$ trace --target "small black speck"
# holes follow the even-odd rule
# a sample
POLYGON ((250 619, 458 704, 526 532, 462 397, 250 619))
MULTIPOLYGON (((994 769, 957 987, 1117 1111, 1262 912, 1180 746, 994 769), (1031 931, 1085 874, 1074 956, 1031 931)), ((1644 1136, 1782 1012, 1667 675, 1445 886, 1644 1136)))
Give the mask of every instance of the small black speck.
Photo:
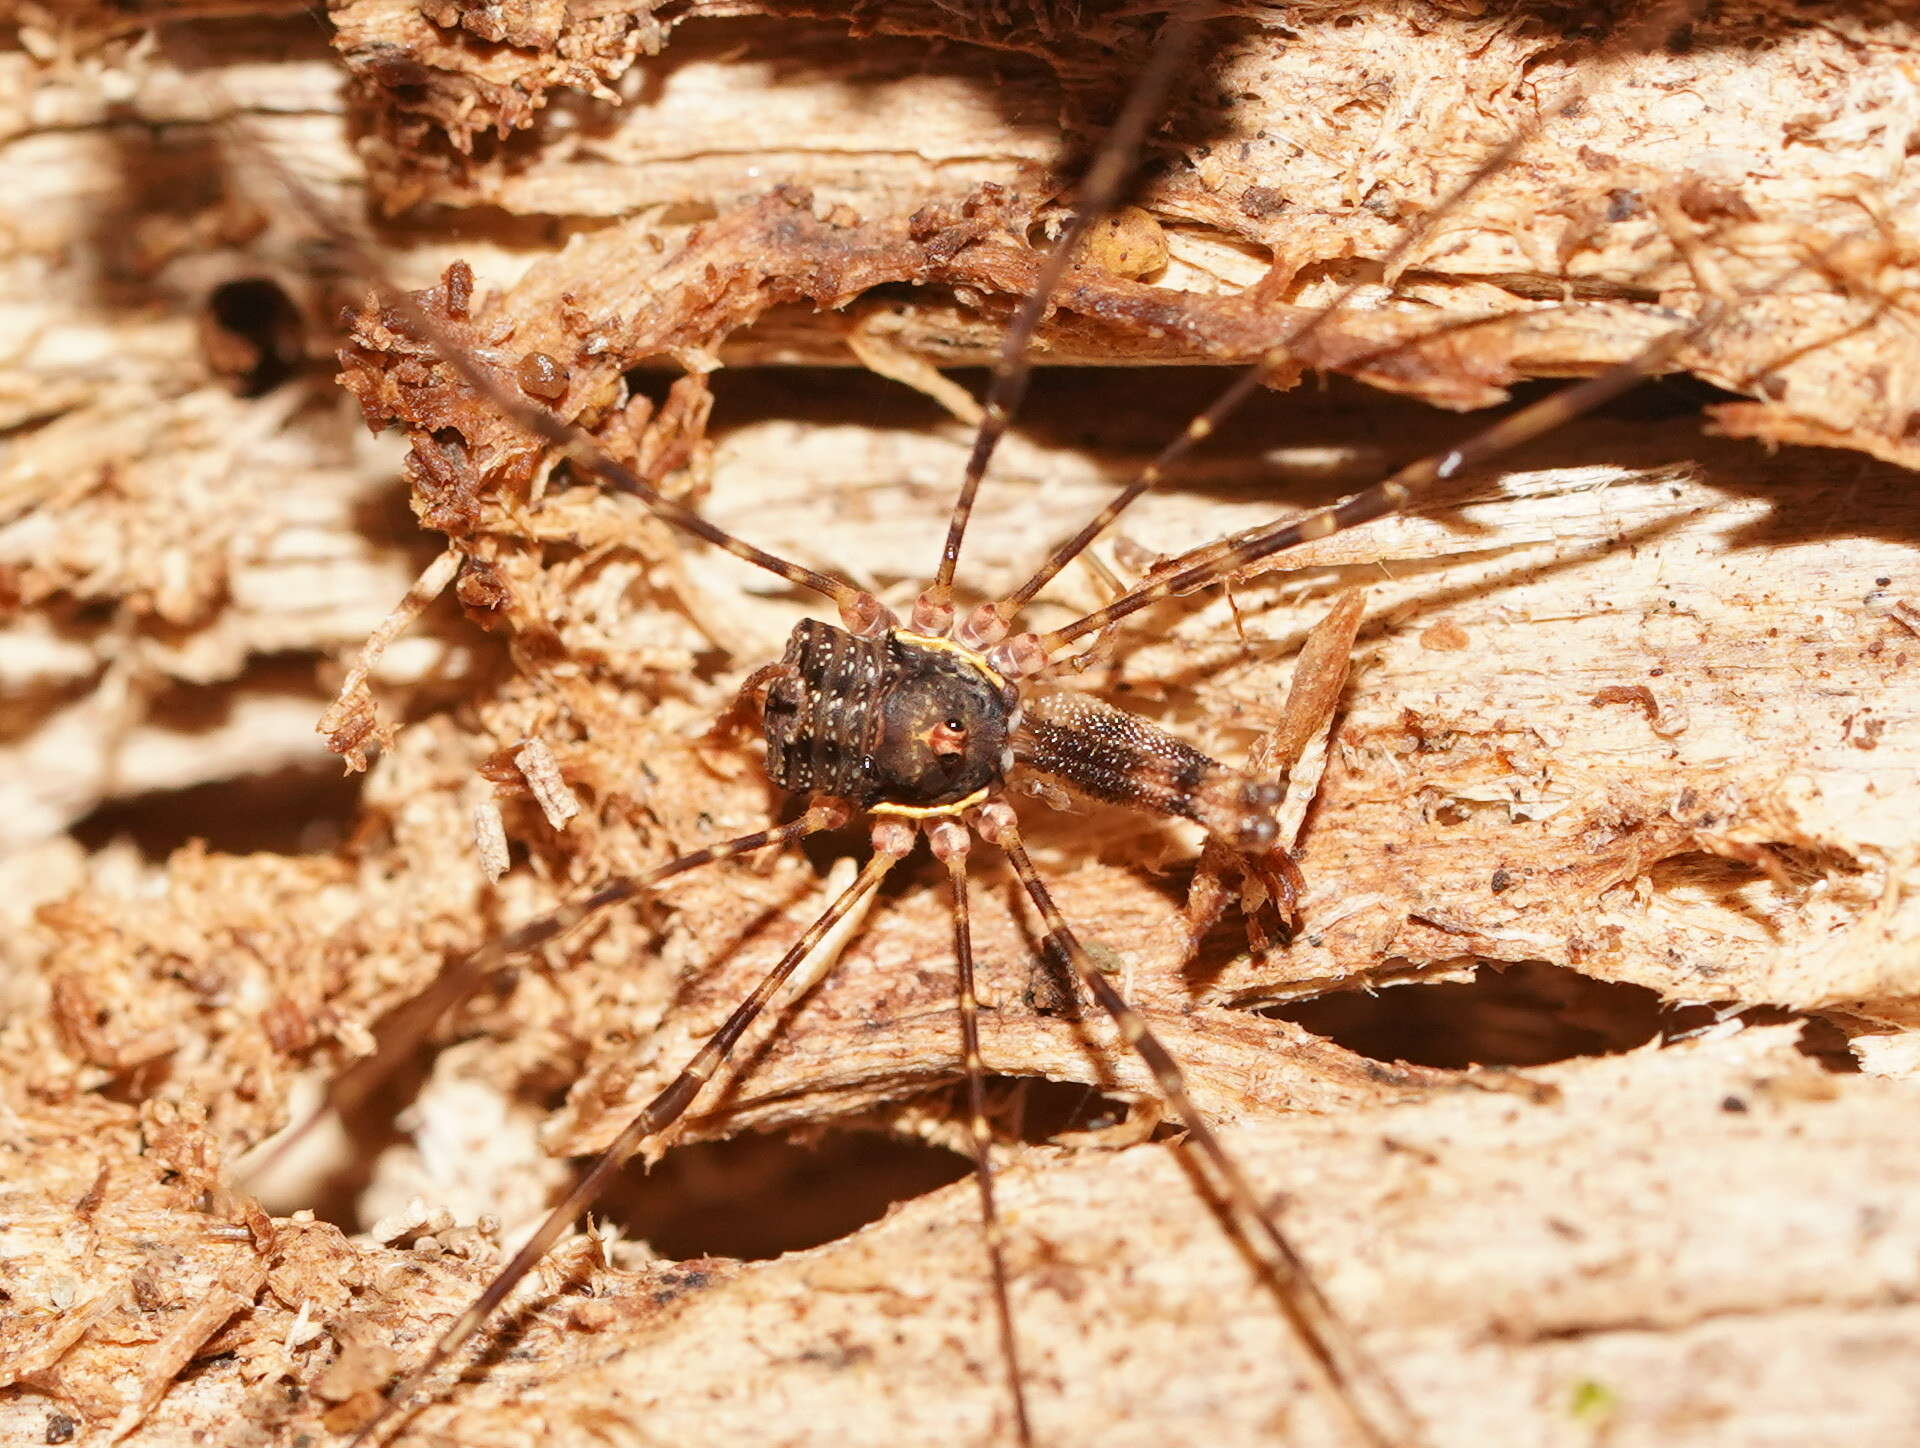
POLYGON ((1501 893, 1512 887, 1515 882, 1514 877, 1503 867, 1495 870, 1492 874, 1490 881, 1490 889, 1495 893, 1501 893))
POLYGON ((72 1440, 77 1432, 78 1421, 62 1412, 55 1412, 48 1417, 44 1440, 48 1444, 63 1444, 72 1440))
POLYGON ((1876 587, 1884 588, 1890 586, 1891 582, 1891 578, 1887 576, 1881 576, 1874 579, 1876 587))
POLYGON ((1724 1112, 1731 1114, 1746 1114, 1749 1109, 1748 1104, 1742 1097, 1735 1095, 1728 1095, 1720 1102, 1720 1109, 1724 1112))
POLYGON ((1609 193, 1608 197, 1607 222, 1616 223, 1644 214, 1645 208, 1641 198, 1634 192, 1627 190, 1616 190, 1609 193))

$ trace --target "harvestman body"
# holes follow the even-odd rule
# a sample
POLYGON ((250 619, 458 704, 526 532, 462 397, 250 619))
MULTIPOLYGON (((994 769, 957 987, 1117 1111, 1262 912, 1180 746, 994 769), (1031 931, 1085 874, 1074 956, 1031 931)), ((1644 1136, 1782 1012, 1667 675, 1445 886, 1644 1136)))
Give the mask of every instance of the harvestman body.
MULTIPOLYGON (((1026 384, 1025 350, 1042 312, 1092 225, 1111 210, 1169 83, 1190 52, 1197 27, 1171 22, 1082 182, 1073 217, 1009 329, 936 574, 903 623, 868 592, 737 539, 656 489, 460 346, 425 306, 382 285, 387 311, 495 408, 609 488, 636 496, 665 521, 837 605, 839 624, 807 619, 794 629, 783 657, 747 678, 740 706, 760 718, 771 782, 807 801, 798 818, 622 878, 493 942, 460 968, 465 981, 553 940, 596 912, 646 894, 663 881, 716 860, 784 844, 868 816, 873 857, 571 1189, 476 1301, 397 1384, 354 1444, 376 1440, 439 1365, 460 1349, 639 1149, 677 1122, 802 960, 925 837, 949 874, 961 1043, 970 1103, 969 1122, 1016 1438, 1032 1443, 989 1163, 967 891, 967 862, 976 836, 1003 851, 1044 924, 1049 945, 1151 1071, 1233 1230, 1357 1434, 1370 1444, 1414 1444, 1420 1435, 1386 1379, 1371 1366, 1233 1157, 1194 1107, 1178 1064, 1097 966, 1055 904, 1023 843, 1006 784, 1015 767, 1083 795, 1198 823, 1288 905, 1295 867, 1275 843, 1279 784, 1236 772, 1153 725, 1076 693, 1049 690, 1045 677, 1076 662, 1071 648, 1157 601, 1207 588, 1261 558, 1402 509, 1428 486, 1589 411, 1659 369, 1728 314, 1725 297, 1624 364, 1511 414, 1448 452, 1421 460, 1334 507, 1192 549, 1098 610, 1042 635, 1014 629, 1020 611, 1178 457, 1257 390, 1267 364, 1252 368, 1010 596, 958 614, 953 603, 954 575, 975 494, 1026 384)), ((1400 243, 1386 269, 1515 152, 1524 134, 1499 149, 1400 243)), ((1272 362, 1347 297, 1275 345, 1272 362)), ((351 237, 338 237, 370 280, 378 273, 351 237)), ((312 215, 322 213, 281 173, 312 215)))

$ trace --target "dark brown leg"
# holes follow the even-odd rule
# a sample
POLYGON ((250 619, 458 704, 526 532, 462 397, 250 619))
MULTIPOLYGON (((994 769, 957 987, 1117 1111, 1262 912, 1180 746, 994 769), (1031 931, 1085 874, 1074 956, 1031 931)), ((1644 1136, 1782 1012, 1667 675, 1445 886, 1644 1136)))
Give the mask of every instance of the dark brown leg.
POLYGON ((609 880, 590 895, 524 925, 467 956, 439 975, 422 993, 403 1005, 383 1027, 378 1052, 352 1065, 333 1082, 323 1103, 291 1129, 281 1134, 264 1155, 243 1167, 252 1180, 270 1171, 328 1115, 348 1116, 380 1089, 447 1012, 469 996, 510 958, 532 951, 574 928, 592 914, 649 892, 667 880, 710 863, 793 841, 846 822, 846 811, 836 806, 816 805, 795 821, 691 852, 636 875, 609 880))
POLYGON ((903 852, 877 850, 858 876, 801 935, 679 1073, 620 1133, 462 1316, 435 1343, 425 1358, 399 1380, 373 1418, 352 1437, 351 1448, 371 1444, 438 1366, 460 1349, 601 1193, 639 1147, 677 1122, 782 984, 825 935, 876 887, 903 852))
POLYGON ((761 666, 748 675, 727 705, 716 717, 706 734, 707 741, 718 743, 734 742, 762 723, 765 700, 769 689, 773 683, 792 672, 792 666, 782 660, 761 666))
POLYGON ((979 1050, 978 1010, 968 908, 967 875, 968 831, 956 822, 946 820, 934 828, 932 850, 946 865, 951 886, 963 1059, 967 1086, 969 1138, 975 1164, 991 1284, 1018 1444, 1028 1448, 1034 1443, 1026 1402, 1015 1325, 1011 1308, 1004 1248, 1004 1232, 996 1207, 985 1104, 985 1069, 979 1050))
MULTIPOLYGON (((1286 334, 1156 454, 1141 472, 1074 536, 1055 548, 1031 577, 1001 605, 1007 618, 1018 612, 1071 560, 1080 554, 1133 502, 1157 485, 1171 465, 1210 436, 1257 392, 1265 378, 1303 353, 1313 337, 1371 281, 1359 281, 1344 287, 1332 300, 1286 334)), ((1378 274, 1392 282, 1417 249, 1485 183, 1505 170, 1550 122, 1576 111, 1593 91, 1590 83, 1575 83, 1551 107, 1488 154, 1454 188, 1404 232, 1379 261, 1378 274)), ((1650 12, 1621 42, 1622 55, 1658 44, 1698 7, 1698 0, 1675 0, 1650 12)))
POLYGON ((1192 1101, 1179 1066, 1142 1017, 1101 974, 1055 904, 1021 842, 1009 807, 992 803, 981 811, 980 831, 1006 853, 1046 925, 1050 941, 1070 962, 1080 982, 1114 1021, 1120 1035, 1150 1069, 1172 1113, 1181 1120, 1229 1220, 1254 1255, 1281 1308, 1353 1426, 1371 1448, 1405 1448, 1422 1440, 1409 1412, 1321 1292, 1309 1268, 1192 1101))
POLYGON ((1040 645, 1049 653, 1159 600, 1203 589, 1254 562, 1306 542, 1315 541, 1406 508, 1424 490, 1578 418, 1664 368, 1683 349, 1720 324, 1730 309, 1724 303, 1710 302, 1693 324, 1668 333, 1625 362, 1510 414, 1451 449, 1410 463, 1386 480, 1339 503, 1296 520, 1205 545, 1175 560, 1169 570, 1120 599, 1040 637, 1040 645))
POLYGON ((1129 92, 1119 117, 1103 139, 1076 193, 1072 219, 1045 259, 1031 293, 1025 297, 1004 337, 979 428, 976 433, 934 581, 915 610, 917 627, 935 627, 940 610, 950 608, 952 582, 975 497, 994 451, 1023 399, 1030 373, 1026 351, 1057 286, 1093 226, 1114 207, 1149 128, 1160 115, 1165 92, 1191 52, 1200 30, 1187 7, 1170 18, 1145 66, 1129 92))
POLYGON ((726 532, 683 503, 664 494, 603 449, 587 433, 532 400, 461 343, 441 321, 389 279, 359 235, 326 208, 304 183, 283 165, 258 140, 236 125, 227 129, 236 146, 267 172, 342 259, 347 272, 366 283, 437 356, 502 415, 567 456, 574 464, 609 488, 637 497, 660 519, 791 583, 833 600, 845 615, 858 617, 876 603, 852 584, 774 555, 726 532))

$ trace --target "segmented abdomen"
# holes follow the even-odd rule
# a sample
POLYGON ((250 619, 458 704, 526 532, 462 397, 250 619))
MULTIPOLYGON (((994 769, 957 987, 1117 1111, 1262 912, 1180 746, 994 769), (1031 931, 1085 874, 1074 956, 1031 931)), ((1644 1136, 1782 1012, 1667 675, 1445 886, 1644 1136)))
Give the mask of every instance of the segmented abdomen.
POLYGON ((879 711, 886 675, 887 639, 863 639, 823 622, 804 620, 791 633, 783 660, 790 670, 770 687, 764 706, 764 730, 768 745, 767 772, 777 786, 798 793, 814 792, 844 798, 856 804, 867 804, 873 791, 872 770, 880 723, 879 711))

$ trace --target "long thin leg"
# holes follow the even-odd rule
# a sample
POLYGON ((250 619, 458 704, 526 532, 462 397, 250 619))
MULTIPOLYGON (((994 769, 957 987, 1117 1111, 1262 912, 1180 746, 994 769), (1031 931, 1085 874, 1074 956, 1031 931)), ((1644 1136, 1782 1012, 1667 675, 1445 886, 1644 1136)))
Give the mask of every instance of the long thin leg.
MULTIPOLYGON (((1372 282, 1370 278, 1349 283, 1321 308, 1289 331, 1165 446, 1085 527, 1054 549, 1032 576, 1001 605, 1009 618, 1033 598, 1063 568, 1095 540, 1131 504, 1161 481, 1167 468, 1208 437, 1255 394, 1268 372, 1286 363, 1372 282)), ((1500 173, 1553 121, 1577 111, 1593 91, 1592 83, 1575 83, 1548 109, 1484 157, 1457 185, 1401 235, 1379 261, 1379 274, 1392 281, 1408 258, 1445 221, 1458 212, 1481 186, 1500 173)), ((1623 53, 1634 53, 1659 41, 1698 6, 1698 0, 1677 0, 1653 9, 1629 31, 1621 46, 1623 53)))
POLYGON ((646 1105, 571 1189, 476 1300, 434 1344, 428 1355, 396 1384, 375 1416, 352 1437, 351 1448, 372 1443, 381 1429, 413 1397, 427 1377, 465 1343, 598 1196, 640 1147, 679 1120, 702 1088, 799 963, 864 896, 874 890, 903 852, 877 848, 854 882, 812 923, 700 1048, 680 1073, 646 1105))
POLYGON ((831 599, 853 620, 864 618, 874 605, 869 595, 848 582, 779 557, 730 534, 684 504, 664 494, 606 452, 586 432, 529 399, 461 343, 409 293, 387 277, 362 239, 324 206, 259 140, 235 123, 227 132, 275 180, 304 216, 342 256, 353 275, 368 285, 458 376, 517 426, 548 443, 606 486, 637 497, 662 520, 791 583, 831 599))
POLYGON ((1301 344, 1310 330, 1317 329, 1358 289, 1357 285, 1346 290, 1239 376, 1226 390, 1157 453, 1149 463, 1075 535, 1053 549, 1043 563, 1002 605, 1008 617, 1022 608, 1073 559, 1083 553, 1127 507, 1160 482, 1167 468, 1208 437, 1256 392, 1269 370, 1284 360, 1291 349, 1301 344))
POLYGON ((985 1102, 985 1070, 979 1047, 978 1008, 970 930, 967 883, 968 831, 957 822, 947 821, 935 827, 931 847, 947 867, 951 888, 955 943, 959 1013, 968 1101, 968 1128, 979 1192, 991 1283, 1018 1443, 1024 1448, 1031 1448, 1033 1440, 1009 1292, 1004 1233, 996 1207, 985 1102))
POLYGON ((1420 1441, 1412 1417, 1321 1292, 1309 1268, 1191 1099, 1180 1067, 1143 1018, 1102 975, 1061 914, 1021 842, 1011 809, 1002 804, 982 809, 980 832, 1004 850, 1046 924, 1050 940, 1071 963, 1076 975, 1152 1073, 1171 1110, 1184 1122, 1191 1141, 1249 1249, 1255 1254, 1283 1312, 1357 1430, 1373 1448, 1395 1448, 1420 1441))
POLYGON ((384 1027, 379 1052, 356 1063, 333 1082, 322 1105, 280 1136, 258 1160, 246 1162, 245 1171, 255 1179, 271 1170, 328 1115, 347 1116, 379 1090, 446 1013, 470 995, 509 959, 531 951, 572 929, 597 912, 649 892, 667 880, 710 863, 796 840, 845 823, 848 813, 836 805, 815 805, 795 821, 690 852, 632 876, 615 877, 584 897, 525 924, 463 958, 397 1011, 384 1027))
POLYGON ((1406 508, 1421 491, 1580 417, 1662 369, 1678 352, 1721 323, 1729 308, 1712 301, 1693 324, 1663 335, 1635 356, 1595 376, 1511 413, 1448 451, 1417 460, 1371 488, 1294 521, 1205 545, 1175 560, 1166 571, 1117 600, 1039 638, 1047 653, 1162 599, 1196 591, 1253 562, 1305 542, 1318 540, 1406 508))
POLYGON ((975 436, 934 582, 926 594, 943 606, 948 601, 960 551, 976 495, 992 455, 1024 397, 1031 370, 1026 351, 1055 290, 1092 227, 1113 208, 1147 132, 1160 112, 1164 95, 1193 48, 1200 28, 1189 7, 1169 19, 1111 129, 1102 139, 1077 192, 1071 221, 1046 256, 1031 292, 1023 300, 1003 340, 981 422, 975 436))

